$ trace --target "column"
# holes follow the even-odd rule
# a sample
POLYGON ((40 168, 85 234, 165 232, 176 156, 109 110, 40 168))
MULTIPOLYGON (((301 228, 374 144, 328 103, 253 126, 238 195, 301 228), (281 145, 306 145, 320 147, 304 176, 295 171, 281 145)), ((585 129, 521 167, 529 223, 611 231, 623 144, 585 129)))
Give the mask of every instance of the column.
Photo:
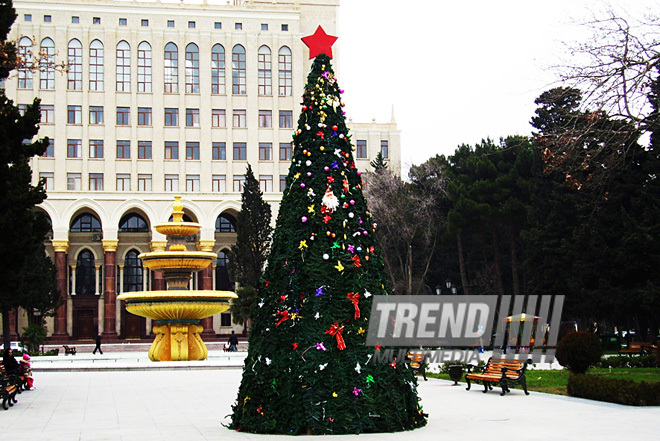
MULTIPOLYGON (((201 286, 201 290, 213 290, 213 264, 211 264, 200 272, 201 286)), ((215 334, 213 328, 213 316, 201 320, 200 324, 204 327, 202 334, 204 336, 214 336, 215 334)), ((205 252, 213 252, 213 247, 215 244, 215 240, 200 240, 198 244, 198 250, 205 252)))
POLYGON ((104 317, 103 335, 113 338, 117 338, 116 327, 116 263, 116 251, 119 240, 103 240, 104 258, 104 301, 103 305, 104 317))
POLYGON ((62 301, 62 305, 56 309, 54 320, 54 328, 53 337, 57 337, 68 336, 66 331, 67 325, 67 312, 66 301, 68 292, 67 277, 67 253, 69 244, 69 240, 52 240, 52 244, 55 252, 56 278, 57 285, 62 301))

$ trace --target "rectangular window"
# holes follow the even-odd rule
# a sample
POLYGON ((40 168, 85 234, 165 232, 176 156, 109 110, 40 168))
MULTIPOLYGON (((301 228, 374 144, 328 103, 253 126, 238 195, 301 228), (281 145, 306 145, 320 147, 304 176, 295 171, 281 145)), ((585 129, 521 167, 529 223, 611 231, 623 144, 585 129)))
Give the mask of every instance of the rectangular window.
POLYGON ((138 107, 138 125, 141 126, 151 126, 152 124, 152 108, 150 107, 138 107))
POLYGON ((126 126, 130 125, 130 108, 128 107, 117 107, 117 112, 116 125, 119 126, 126 126))
POLYGON ((226 160, 226 143, 224 142, 213 142, 212 145, 212 160, 226 160))
POLYGON ((30 14, 24 14, 24 21, 27 22, 31 22, 32 20, 32 15, 30 14))
POLYGON ((223 109, 212 109, 212 127, 226 127, 226 111, 223 109))
POLYGON ((280 143, 279 150, 280 150, 280 154, 279 156, 281 161, 290 161, 292 157, 292 147, 291 143, 280 143))
POLYGON ((138 174, 138 191, 144 192, 148 192, 152 191, 152 175, 150 174, 138 174))
POLYGON ((243 175, 234 175, 233 178, 233 191, 239 193, 243 191, 243 188, 245 184, 245 176, 243 175))
POLYGON ((81 189, 81 174, 79 173, 67 173, 67 190, 70 191, 80 191, 81 189))
POLYGON ((262 23, 261 26, 261 30, 264 31, 268 31, 268 24, 266 24, 262 23))
POLYGON ((165 191, 175 192, 179 190, 179 176, 175 174, 166 174, 165 177, 165 191))
POLYGON ((279 115, 279 127, 282 128, 293 128, 293 124, 292 111, 290 110, 280 110, 279 115))
POLYGON ((233 112, 233 127, 240 128, 242 128, 246 127, 246 110, 242 109, 234 109, 233 112))
POLYGON ((188 21, 188 28, 190 29, 194 29, 196 26, 196 22, 194 21, 188 21))
POLYGON ((54 144, 55 142, 53 138, 49 138, 49 143, 42 157, 47 158, 53 158, 54 156, 54 144))
POLYGON ((259 110, 259 127, 262 128, 271 128, 272 126, 272 111, 270 110, 259 110))
POLYGON ((200 125, 200 118, 199 109, 193 108, 187 108, 186 111, 186 126, 189 127, 199 127, 200 125))
POLYGON ((174 28, 175 26, 175 21, 173 20, 168 20, 167 23, 167 27, 170 28, 174 28))
POLYGON ((150 141, 138 141, 138 159, 152 159, 152 142, 150 141))
POLYGON ((244 142, 234 142, 233 145, 233 160, 247 160, 247 150, 246 143, 244 142))
POLYGON ((28 104, 17 104, 17 108, 21 116, 24 116, 27 111, 28 104))
POLYGON ((242 23, 235 23, 235 30, 242 30, 243 28, 242 23))
POLYGON ((186 159, 189 160, 199 160, 200 158, 200 143, 198 142, 186 142, 186 159))
POLYGON ((130 174, 117 174, 116 177, 116 191, 124 192, 128 192, 131 191, 130 186, 130 174))
POLYGON ((165 156, 164 156, 166 160, 178 160, 179 158, 179 152, 178 141, 165 141, 165 156))
POLYGON ((287 32, 289 29, 289 25, 287 24, 283 24, 281 25, 281 29, 283 32, 287 32))
POLYGON ((214 22, 214 29, 222 29, 222 23, 220 22, 214 22))
POLYGON ((72 16, 71 19, 71 23, 74 24, 78 24, 79 22, 79 16, 72 16))
POLYGON ((92 191, 103 191, 103 174, 101 173, 90 173, 89 176, 89 190, 92 191))
POLYGON ((178 126, 178 108, 165 108, 165 126, 178 126))
POLYGON ((271 161, 272 159, 272 143, 259 143, 259 160, 262 161, 271 161))
POLYGON ((130 140, 117 140, 116 143, 117 149, 117 153, 116 155, 117 159, 130 159, 130 140))
POLYGON ((389 144, 388 140, 381 140, 381 151, 380 151, 383 158, 385 159, 389 158, 389 144))
POLYGON ((68 105, 67 108, 67 124, 82 124, 82 107, 78 105, 68 105))
POLYGON ((67 142, 67 157, 70 158, 81 158, 81 151, 82 141, 79 139, 68 139, 67 142))
POLYGON ((104 141, 102 140, 98 140, 90 139, 89 142, 89 157, 92 158, 98 159, 103 158, 103 151, 104 141))
POLYGON ((44 15, 44 22, 48 23, 52 22, 52 16, 50 15, 44 15))
POLYGON ((93 24, 101 24, 101 18, 99 17, 93 17, 93 24))
POLYGON ((54 173, 52 172, 41 172, 39 175, 40 181, 43 181, 44 185, 44 189, 47 191, 50 190, 54 190, 54 173))
POLYGON ((149 20, 147 19, 141 19, 141 26, 144 27, 148 27, 149 25, 149 20))
POLYGON ((212 175, 212 191, 215 192, 226 192, 226 175, 212 175))
POLYGON ((127 19, 125 18, 119 18, 119 26, 126 26, 127 24, 127 19))
POLYGON ((200 176, 195 174, 196 175, 186 175, 186 191, 189 192, 199 192, 200 190, 200 176))
POLYGON ((357 140, 356 145, 356 158, 360 159, 364 159, 367 158, 367 141, 365 140, 357 140))
POLYGON ((286 180, 287 176, 285 175, 280 175, 280 192, 284 192, 286 188, 286 180))
POLYGON ((273 192, 273 176, 271 175, 260 175, 259 178, 259 182, 260 188, 263 193, 272 192, 273 192))
POLYGON ((40 105, 41 111, 41 124, 50 124, 54 123, 54 105, 48 105, 42 104, 40 105))
POLYGON ((103 106, 90 106, 89 111, 89 124, 103 124, 104 120, 103 106))
POLYGON ((232 317, 231 312, 226 312, 228 313, 221 313, 220 318, 220 326, 223 327, 231 327, 232 325, 232 317))

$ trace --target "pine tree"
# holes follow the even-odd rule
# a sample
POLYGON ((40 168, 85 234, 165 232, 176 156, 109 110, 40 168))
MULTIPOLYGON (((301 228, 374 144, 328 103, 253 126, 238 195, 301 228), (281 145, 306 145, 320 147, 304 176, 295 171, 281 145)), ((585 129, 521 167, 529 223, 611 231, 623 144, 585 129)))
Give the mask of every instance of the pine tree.
POLYGON ((247 432, 294 434, 333 434, 400 431, 422 426, 425 422, 416 391, 416 379, 406 365, 392 366, 371 361, 375 349, 364 345, 373 295, 387 295, 382 259, 375 245, 375 227, 362 192, 360 173, 354 163, 350 138, 343 113, 339 88, 327 54, 321 53, 315 59, 307 81, 297 130, 294 135, 294 154, 276 224, 272 249, 259 291, 242 380, 230 427, 247 432))
POLYGON ((233 300, 231 308, 233 320, 244 325, 248 322, 256 305, 256 288, 263 271, 271 242, 272 228, 270 224, 272 216, 270 205, 263 200, 262 193, 250 165, 248 164, 242 196, 242 205, 237 217, 237 239, 236 244, 231 246, 229 257, 229 270, 233 280, 241 286, 236 292, 238 298, 233 300))
MULTIPOLYGON (((44 152, 48 144, 48 138, 24 144, 24 140, 30 140, 37 134, 40 117, 39 100, 35 99, 22 116, 12 101, 6 97, 4 89, 0 89, 0 281, 0 307, 2 311, 4 344, 8 344, 10 339, 9 310, 22 305, 22 294, 23 273, 31 255, 42 242, 49 227, 47 221, 43 215, 34 211, 34 207, 45 199, 46 195, 42 185, 32 186, 32 171, 29 164, 30 157, 44 152)), ((11 0, 0 1, 0 80, 5 80, 17 63, 14 44, 5 40, 11 26, 16 16, 11 0)))
POLYGON ((387 169, 388 165, 386 161, 385 161, 383 157, 382 152, 378 152, 378 153, 375 159, 370 162, 370 164, 373 168, 374 169, 374 173, 379 173, 387 169))

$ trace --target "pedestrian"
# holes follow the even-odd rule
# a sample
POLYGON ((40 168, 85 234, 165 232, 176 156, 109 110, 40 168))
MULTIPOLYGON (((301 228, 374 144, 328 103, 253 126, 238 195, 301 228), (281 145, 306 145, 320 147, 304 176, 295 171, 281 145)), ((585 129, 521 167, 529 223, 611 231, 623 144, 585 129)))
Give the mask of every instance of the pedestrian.
POLYGON ((99 351, 102 356, 103 353, 101 349, 101 333, 99 332, 96 337, 95 340, 96 344, 93 354, 95 354, 97 350, 99 351))
POLYGON ((237 352, 238 338, 235 334, 235 331, 232 330, 231 334, 229 337, 228 342, 230 346, 230 351, 233 352, 237 352))
POLYGON ((19 369, 19 364, 13 356, 12 354, 12 350, 13 349, 9 348, 4 351, 3 358, 3 364, 5 371, 9 374, 17 374, 19 369))
POLYGON ((23 377, 23 381, 27 384, 27 390, 33 390, 35 389, 34 385, 34 381, 32 375, 30 357, 26 352, 20 361, 19 374, 23 377))

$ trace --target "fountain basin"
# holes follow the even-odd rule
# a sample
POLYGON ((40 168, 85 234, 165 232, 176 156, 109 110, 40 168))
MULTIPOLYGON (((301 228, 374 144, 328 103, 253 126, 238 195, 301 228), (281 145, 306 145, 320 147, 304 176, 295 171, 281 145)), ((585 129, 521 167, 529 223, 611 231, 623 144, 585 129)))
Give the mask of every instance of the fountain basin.
POLYGON ((170 321, 182 323, 188 319, 188 323, 195 323, 201 319, 229 310, 229 300, 238 297, 231 291, 184 291, 180 293, 173 291, 145 291, 143 292, 133 292, 120 294, 116 299, 126 301, 126 310, 133 314, 159 321, 170 321))
POLYGON ((213 259, 217 257, 213 252, 189 251, 184 252, 178 251, 156 251, 158 252, 143 253, 138 256, 141 260, 143 265, 152 270, 159 270, 174 269, 186 271, 189 273, 199 271, 209 266, 213 259))
POLYGON ((180 222, 176 223, 172 222, 163 223, 154 225, 154 227, 158 232, 167 236, 190 236, 195 234, 201 229, 201 225, 197 223, 189 222, 180 222))

